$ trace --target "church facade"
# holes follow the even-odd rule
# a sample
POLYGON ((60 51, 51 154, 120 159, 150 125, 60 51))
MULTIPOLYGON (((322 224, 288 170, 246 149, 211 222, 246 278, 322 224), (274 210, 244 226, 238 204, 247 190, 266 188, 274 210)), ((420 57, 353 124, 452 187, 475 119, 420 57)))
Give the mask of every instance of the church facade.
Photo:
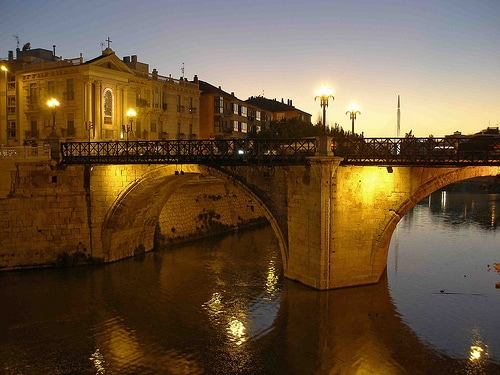
POLYGON ((197 82, 161 76, 154 70, 150 74, 148 65, 137 61, 137 56, 126 56, 121 61, 108 46, 98 58, 83 62, 82 58, 63 60, 56 57, 54 52, 42 49, 18 49, 15 60, 10 52, 8 61, 2 63, 6 68, 0 82, 6 93, 3 106, 5 117, 0 120, 1 128, 0 144, 14 146, 45 142, 54 131, 61 140, 86 141, 169 139, 197 139, 199 135, 199 112, 200 92, 197 82))

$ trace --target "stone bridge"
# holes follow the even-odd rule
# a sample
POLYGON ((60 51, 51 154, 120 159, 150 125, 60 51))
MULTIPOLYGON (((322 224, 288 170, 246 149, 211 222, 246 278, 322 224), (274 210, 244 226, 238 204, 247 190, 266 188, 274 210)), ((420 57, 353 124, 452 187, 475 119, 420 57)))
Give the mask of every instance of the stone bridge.
POLYGON ((333 156, 309 156, 307 165, 267 166, 234 166, 214 167, 191 164, 180 167, 173 165, 62 165, 46 162, 13 164, 9 167, 3 166, 2 175, 10 177, 10 184, 4 181, 5 193, 0 200, 2 226, 0 241, 0 268, 13 269, 51 264, 62 253, 83 252, 95 259, 110 262, 133 256, 139 252, 152 250, 160 232, 163 239, 189 238, 205 225, 231 226, 231 222, 265 217, 273 228, 280 245, 285 277, 321 290, 376 283, 386 267, 388 249, 393 231, 400 219, 418 202, 431 193, 449 184, 478 176, 497 176, 500 172, 500 166, 427 167, 423 166, 398 166, 390 167, 341 165, 342 158, 333 156), (220 204, 226 205, 221 215, 220 204))

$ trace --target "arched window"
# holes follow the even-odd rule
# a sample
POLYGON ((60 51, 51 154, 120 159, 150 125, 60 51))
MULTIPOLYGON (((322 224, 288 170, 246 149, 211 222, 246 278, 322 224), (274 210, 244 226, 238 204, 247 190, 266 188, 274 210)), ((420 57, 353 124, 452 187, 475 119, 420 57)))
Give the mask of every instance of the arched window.
POLYGON ((113 110, 113 96, 112 91, 109 87, 104 90, 103 100, 104 124, 112 124, 113 110))

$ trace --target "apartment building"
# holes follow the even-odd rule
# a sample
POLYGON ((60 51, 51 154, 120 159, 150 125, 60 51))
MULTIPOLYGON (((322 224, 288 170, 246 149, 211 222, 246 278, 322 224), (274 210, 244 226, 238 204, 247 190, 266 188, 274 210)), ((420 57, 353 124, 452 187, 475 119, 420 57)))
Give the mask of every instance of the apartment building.
POLYGON ((272 113, 272 120, 275 121, 289 120, 295 118, 301 121, 309 123, 311 122, 311 114, 305 112, 293 106, 292 100, 288 99, 285 104, 283 97, 280 101, 273 99, 269 99, 262 96, 257 96, 255 97, 251 97, 245 101, 249 105, 257 106, 271 113, 272 113))
POLYGON ((232 93, 226 92, 220 88, 203 81, 198 81, 201 93, 200 102, 200 110, 202 114, 200 117, 200 137, 204 139, 218 138, 246 138, 249 134, 258 132, 268 127, 272 117, 272 113, 238 98, 232 93))
POLYGON ((0 61, 2 69, 0 76, 0 95, 2 99, 0 125, 0 144, 13 146, 44 141, 54 132, 63 140, 83 141, 158 139, 198 139, 200 134, 199 121, 200 91, 197 83, 183 78, 178 79, 159 75, 155 68, 150 74, 148 64, 138 62, 136 54, 119 59, 111 48, 105 48, 100 56, 84 62, 82 56, 74 59, 63 59, 56 56, 55 50, 33 49, 27 44, 22 50, 17 49, 15 59, 13 51, 9 51, 8 60, 0 61))

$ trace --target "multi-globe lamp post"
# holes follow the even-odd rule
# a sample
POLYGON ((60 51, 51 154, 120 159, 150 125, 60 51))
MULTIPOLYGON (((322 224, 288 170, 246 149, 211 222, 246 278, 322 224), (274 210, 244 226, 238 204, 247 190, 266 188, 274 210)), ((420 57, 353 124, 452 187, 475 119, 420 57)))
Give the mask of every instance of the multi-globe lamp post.
POLYGON ((348 113, 352 122, 352 135, 354 135, 355 128, 354 127, 355 121, 358 114, 362 114, 361 113, 359 110, 359 106, 354 103, 351 103, 350 107, 348 109, 347 107, 346 116, 348 113))
POLYGON ((327 134, 326 127, 326 108, 328 107, 328 103, 330 98, 334 101, 333 91, 330 87, 329 89, 326 85, 323 85, 323 87, 317 90, 316 93, 315 100, 318 99, 320 100, 320 106, 322 107, 323 113, 323 124, 324 132, 325 136, 327 134))
POLYGON ((129 109, 126 114, 129 122, 126 127, 125 131, 127 135, 127 142, 128 140, 128 133, 133 130, 132 129, 133 121, 136 116, 136 111, 133 109, 129 109))
POLYGON ((55 135, 56 129, 56 122, 55 118, 56 114, 56 110, 57 108, 60 104, 58 100, 54 98, 52 98, 48 100, 47 104, 52 110, 52 133, 54 133, 55 135))
POLYGON ((58 161, 59 159, 59 138, 56 132, 56 109, 60 104, 58 100, 54 98, 50 98, 47 103, 48 107, 52 109, 52 131, 49 137, 50 141, 51 151, 51 159, 58 161))

